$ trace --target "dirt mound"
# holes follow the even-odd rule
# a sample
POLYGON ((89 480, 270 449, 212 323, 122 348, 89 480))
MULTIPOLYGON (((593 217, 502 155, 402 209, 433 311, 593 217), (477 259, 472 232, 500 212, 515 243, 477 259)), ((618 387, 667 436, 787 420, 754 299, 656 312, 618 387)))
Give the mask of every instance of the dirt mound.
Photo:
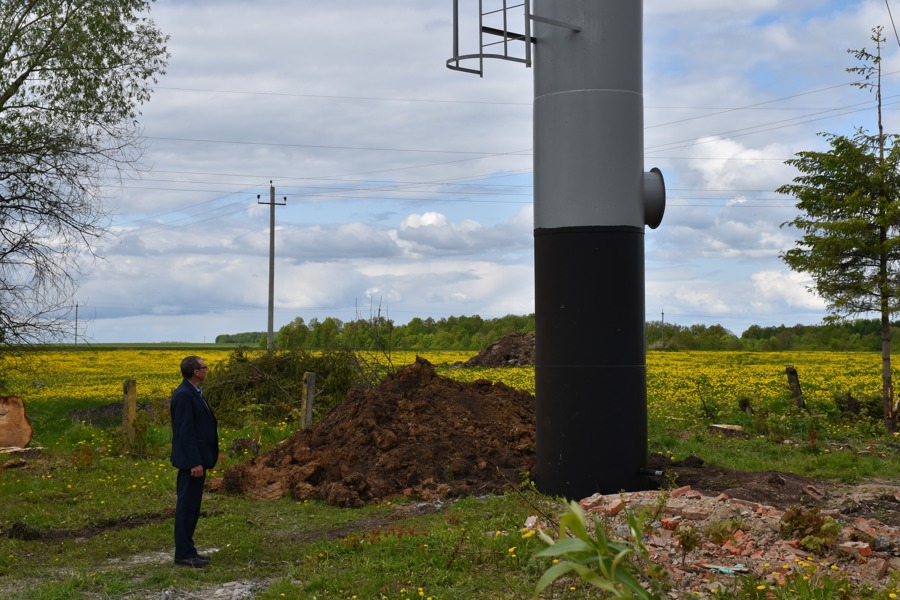
POLYGON ((533 333, 514 333, 503 337, 493 343, 482 352, 463 363, 463 367, 497 367, 534 365, 535 338, 533 333))
POLYGON ((783 509, 795 504, 803 504, 817 500, 810 495, 810 489, 828 489, 832 485, 824 481, 784 472, 750 472, 734 471, 705 464, 703 460, 694 456, 690 456, 680 461, 674 461, 665 455, 654 454, 649 457, 648 465, 650 469, 662 471, 664 475, 650 478, 660 488, 670 486, 673 481, 676 486, 690 486, 694 489, 710 495, 725 493, 732 498, 771 505, 783 509))
POLYGON ((523 473, 532 474, 535 460, 535 401, 532 395, 486 379, 467 384, 438 376, 430 362, 418 357, 415 363, 399 370, 373 389, 351 391, 344 402, 311 429, 296 432, 275 450, 226 470, 222 487, 227 491, 239 492, 258 499, 274 499, 290 494, 295 500, 322 499, 334 505, 350 507, 406 494, 428 499, 491 493, 520 482, 523 473))

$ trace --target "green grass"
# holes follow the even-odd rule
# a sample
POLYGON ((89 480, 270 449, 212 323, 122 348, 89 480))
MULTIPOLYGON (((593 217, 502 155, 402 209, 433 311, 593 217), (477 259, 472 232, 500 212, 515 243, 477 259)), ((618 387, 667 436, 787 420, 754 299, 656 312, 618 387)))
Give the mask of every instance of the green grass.
MULTIPOLYGON (((558 518, 566 504, 527 488, 485 498, 469 498, 439 506, 400 499, 359 509, 340 509, 318 502, 297 503, 289 499, 265 502, 224 494, 207 494, 196 538, 200 548, 213 554, 212 566, 198 571, 172 564, 175 471, 168 462, 170 435, 163 410, 148 422, 139 453, 127 454, 117 425, 99 426, 72 420, 72 412, 98 406, 100 401, 59 396, 56 400, 30 403, 27 410, 36 434, 32 445, 47 448, 41 456, 22 460, 0 454, 0 597, 15 600, 160 598, 164 590, 195 593, 200 598, 227 582, 254 581, 259 599, 410 600, 477 600, 528 599, 550 561, 535 556, 544 546, 537 536, 526 536, 522 529, 526 518, 539 512, 558 518)), ((786 408, 781 419, 764 421, 736 412, 732 401, 720 401, 724 421, 743 425, 750 435, 745 440, 710 434, 695 402, 682 405, 677 421, 651 415, 649 426, 650 450, 682 458, 693 455, 720 467, 745 471, 777 470, 853 483, 872 477, 896 479, 900 468, 900 443, 874 427, 832 426, 812 445, 807 432, 832 417, 826 413, 795 414, 786 408)), ((220 428, 221 446, 226 453, 232 439, 259 434, 264 452, 289 436, 293 425, 281 421, 220 428)), ((795 582, 796 598, 849 598, 846 583, 825 578, 795 582)), ((576 600, 604 597, 578 580, 560 580, 541 594, 541 600, 576 600)), ((742 600, 767 597, 759 582, 749 578, 719 592, 716 597, 742 600)), ((33 363, 28 378, 65 388, 65 373, 52 373, 33 363)), ((230 456, 220 464, 220 470, 245 458, 230 456)), ((866 596, 886 600, 890 591, 866 596)))
POLYGON ((756 436, 746 439, 720 437, 699 429, 693 432, 657 431, 651 438, 651 450, 672 455, 676 460, 691 456, 697 456, 709 464, 737 471, 763 471, 774 470, 790 472, 803 476, 838 480, 844 483, 856 483, 866 478, 896 478, 900 468, 900 451, 896 442, 879 438, 820 441, 813 447, 805 440, 796 440, 789 444, 776 443, 762 436, 756 436))
POLYGON ((338 509, 319 502, 296 503, 288 499, 262 503, 222 494, 207 495, 196 537, 201 550, 211 551, 214 565, 196 572, 172 565, 171 557, 174 476, 164 474, 140 492, 131 493, 134 477, 148 467, 141 462, 133 466, 131 477, 105 460, 96 469, 52 475, 51 462, 45 459, 16 470, 15 480, 4 476, 2 528, 6 531, 21 530, 24 523, 39 539, 5 539, 0 560, 0 597, 25 599, 115 597, 156 592, 169 588, 194 591, 232 581, 264 581, 262 598, 419 598, 476 598, 529 597, 541 565, 532 557, 536 546, 534 537, 523 538, 520 528, 534 508, 518 494, 463 500, 436 512, 427 512, 413 504, 385 503, 357 510, 338 509), (100 470, 115 481, 81 494, 68 488, 72 481, 88 487, 100 470))

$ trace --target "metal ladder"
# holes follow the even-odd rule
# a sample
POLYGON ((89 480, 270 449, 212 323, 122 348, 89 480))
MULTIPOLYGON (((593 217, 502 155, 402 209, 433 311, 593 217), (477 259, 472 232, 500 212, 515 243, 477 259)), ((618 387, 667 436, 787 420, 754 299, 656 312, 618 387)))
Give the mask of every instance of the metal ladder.
POLYGON ((531 34, 531 19, 530 0, 523 0, 516 4, 509 4, 508 0, 478 0, 479 10, 478 32, 479 46, 479 53, 461 55, 459 51, 459 0, 453 0, 453 56, 447 60, 446 66, 450 69, 483 76, 484 58, 493 58, 522 63, 527 67, 531 67, 531 46, 534 40, 531 34), (509 31, 509 23, 518 19, 524 23, 524 33, 509 31), (477 68, 461 66, 461 61, 478 60, 477 68), (517 50, 520 44, 524 45, 524 52, 517 50), (510 13, 521 9, 521 14, 510 13), (486 1, 490 6, 485 8, 486 1))

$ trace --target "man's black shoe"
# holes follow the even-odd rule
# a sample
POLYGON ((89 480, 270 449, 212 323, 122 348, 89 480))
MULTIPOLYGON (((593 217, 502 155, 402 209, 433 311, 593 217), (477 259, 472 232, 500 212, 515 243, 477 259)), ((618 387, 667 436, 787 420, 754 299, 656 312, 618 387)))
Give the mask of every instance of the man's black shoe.
POLYGON ((205 567, 209 564, 210 560, 204 560, 198 556, 180 559, 176 558, 174 561, 176 565, 186 566, 194 568, 201 568, 205 567))
POLYGON ((206 555, 203 555, 198 553, 196 556, 196 558, 198 558, 208 563, 211 561, 210 556, 206 555))

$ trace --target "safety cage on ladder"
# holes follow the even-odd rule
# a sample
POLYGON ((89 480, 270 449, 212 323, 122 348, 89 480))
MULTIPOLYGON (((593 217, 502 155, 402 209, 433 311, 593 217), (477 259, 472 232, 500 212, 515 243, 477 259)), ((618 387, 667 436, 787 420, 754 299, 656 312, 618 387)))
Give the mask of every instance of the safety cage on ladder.
POLYGON ((460 55, 459 0, 453 0, 453 56, 445 63, 450 69, 483 76, 484 58, 493 58, 523 63, 529 68, 531 64, 531 57, 530 4, 530 0, 511 5, 505 0, 478 0, 479 15, 478 22, 478 53, 460 55), (510 20, 524 22, 524 32, 514 32, 509 30, 510 20), (477 68, 462 66, 462 62, 470 65, 472 61, 477 61, 477 68), (521 15, 515 16, 511 11, 522 10, 521 15), (486 2, 491 6, 485 7, 486 2))
POLYGON ((523 63, 527 68, 532 66, 532 45, 535 41, 531 34, 531 22, 536 21, 566 28, 575 31, 581 31, 578 26, 531 14, 531 0, 524 0, 517 4, 511 4, 506 0, 478 0, 478 53, 460 54, 459 0, 453 0, 453 56, 446 61, 446 66, 450 69, 483 76, 484 58, 491 58, 523 63), (520 19, 525 31, 519 32, 510 30, 510 24, 520 19), (477 68, 462 65, 463 62, 470 64, 477 59, 477 68))

